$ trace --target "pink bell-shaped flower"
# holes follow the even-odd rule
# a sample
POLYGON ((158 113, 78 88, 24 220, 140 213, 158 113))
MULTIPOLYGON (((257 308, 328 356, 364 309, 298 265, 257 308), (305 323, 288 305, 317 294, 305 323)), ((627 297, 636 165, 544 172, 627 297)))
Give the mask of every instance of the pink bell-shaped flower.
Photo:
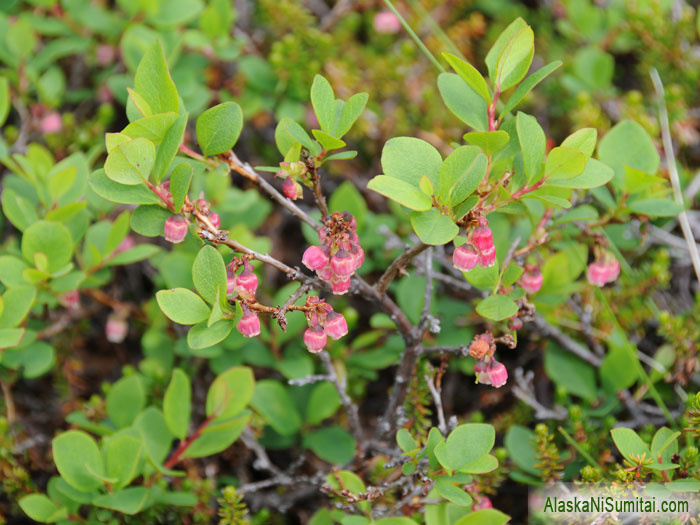
POLYGON ((472 246, 466 245, 461 245, 456 248, 453 254, 453 266, 457 269, 464 272, 469 271, 476 267, 479 261, 479 254, 472 246))
POLYGON ((185 239, 188 229, 188 223, 185 218, 180 215, 174 215, 165 220, 164 226, 164 236, 166 240, 172 243, 180 243, 185 239))
POLYGON ((328 265, 329 261, 327 250, 319 246, 309 246, 305 251, 302 258, 302 263, 311 270, 318 270, 328 265))
POLYGON ((245 337, 248 338, 255 337, 261 333, 261 327, 259 318, 257 314, 246 309, 245 309, 242 317, 237 326, 238 331, 245 337))
POLYGON ((336 312, 332 312, 327 315, 325 323, 323 327, 327 335, 333 339, 336 340, 340 339, 348 333, 347 321, 343 315, 336 312))
POLYGON ((327 333, 318 325, 313 328, 307 328, 304 334, 304 342, 310 352, 314 353, 318 353, 325 347, 327 340, 327 333))

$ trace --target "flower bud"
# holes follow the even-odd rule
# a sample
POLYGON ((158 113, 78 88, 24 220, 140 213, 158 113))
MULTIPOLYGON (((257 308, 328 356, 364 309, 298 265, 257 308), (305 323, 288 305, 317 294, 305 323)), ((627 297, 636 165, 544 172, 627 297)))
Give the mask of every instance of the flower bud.
POLYGON ((534 294, 540 290, 543 282, 543 276, 541 272, 537 269, 527 271, 523 274, 520 280, 520 285, 526 293, 534 294))
POLYGON ((244 312, 243 316, 236 326, 238 330, 244 337, 249 338, 259 335, 261 331, 259 318, 257 314, 248 310, 244 312))
POLYGON ((475 337, 469 347, 469 355, 477 359, 481 359, 488 353, 491 348, 490 339, 488 336, 481 335, 475 337))
POLYGON ((613 256, 611 256, 609 261, 607 265, 607 269, 608 273, 606 282, 610 283, 616 280, 620 273, 620 265, 618 260, 613 256))
POLYGON ((363 249, 357 244, 354 251, 351 252, 354 262, 354 271, 359 270, 364 262, 365 258, 365 254, 363 249))
POLYGON ((489 383, 496 388, 499 388, 506 384, 508 377, 508 373, 506 367, 501 363, 494 360, 491 364, 489 371, 487 373, 490 379, 489 383))
POLYGON ((327 250, 319 246, 314 245, 307 248, 304 253, 302 259, 302 263, 311 270, 318 270, 328 265, 329 261, 327 250))
POLYGON ((485 509, 493 508, 492 502, 489 498, 485 496, 481 496, 477 501, 472 504, 472 510, 475 511, 485 509))
POLYGON ((495 263, 496 251, 495 246, 492 245, 490 249, 482 251, 479 255, 479 264, 484 267, 492 267, 495 263))
POLYGON ((214 227, 214 228, 219 229, 219 228, 221 224, 220 216, 215 212, 211 211, 209 215, 209 220, 214 227))
POLYGON ((349 290, 351 282, 350 276, 345 279, 339 279, 335 278, 331 279, 331 288, 333 293, 337 295, 341 295, 345 294, 349 290))
POLYGON ((131 236, 127 235, 121 242, 116 249, 114 253, 116 254, 124 252, 133 248, 135 244, 134 240, 131 236))
POLYGON ((512 317, 508 325, 511 330, 517 331, 521 329, 523 325, 523 324, 522 320, 518 317, 512 317))
POLYGON ((349 277, 354 273, 355 267, 355 260, 351 254, 345 250, 339 250, 331 259, 331 267, 334 273, 339 277, 344 278, 349 277))
POLYGON ((41 119, 39 127, 43 134, 51 134, 60 132, 62 128, 62 119, 59 113, 54 111, 49 113, 41 119))
POLYGON ((395 34, 401 29, 401 23, 394 13, 388 10, 382 10, 376 14, 373 20, 373 27, 377 33, 386 34, 395 34))
POLYGON ((128 333, 128 325, 125 319, 116 315, 110 315, 107 320, 105 327, 105 334, 108 341, 114 343, 120 343, 124 341, 128 333))
POLYGON ((595 261, 589 265, 587 271, 587 278, 590 284, 601 287, 605 285, 608 281, 609 272, 608 268, 603 262, 595 261))
POLYGON ((479 263, 479 255, 473 247, 466 245, 461 245, 456 248, 453 254, 453 266, 457 269, 464 272, 472 270, 479 263))
POLYGON ((291 177, 287 177, 282 184, 282 188, 284 195, 288 198, 292 200, 296 200, 303 197, 303 189, 301 185, 295 181, 291 177))
POLYGON ((494 246, 493 240, 492 233, 491 229, 486 225, 478 225, 474 230, 472 237, 472 242, 477 249, 482 252, 487 251, 494 246))
POLYGON ((236 277, 236 286, 239 291, 244 291, 254 295, 256 292, 258 284, 258 279, 256 274, 252 271, 252 267, 250 263, 246 262, 242 273, 236 277))
POLYGON ((325 331, 319 326, 312 328, 307 328, 304 334, 304 342, 310 352, 317 353, 321 351, 325 347, 327 340, 327 336, 325 331))
POLYGON ((337 340, 346 335, 348 331, 347 321, 343 315, 335 312, 332 312, 326 316, 326 321, 323 328, 328 336, 335 340, 337 340))
POLYGON ((188 229, 188 224, 185 218, 180 215, 174 215, 166 219, 164 226, 164 236, 167 241, 174 243, 180 243, 185 239, 188 229))

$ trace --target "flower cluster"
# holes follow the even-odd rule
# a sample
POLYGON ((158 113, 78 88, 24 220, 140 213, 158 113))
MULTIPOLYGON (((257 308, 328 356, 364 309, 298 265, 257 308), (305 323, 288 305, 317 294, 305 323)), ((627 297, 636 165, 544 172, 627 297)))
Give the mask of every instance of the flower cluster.
POLYGON ((307 321, 308 327, 304 334, 304 342, 310 352, 315 353, 322 351, 327 342, 327 338, 330 337, 336 341, 348 333, 347 321, 343 315, 334 311, 332 307, 323 300, 316 297, 309 297, 307 301, 307 305, 312 307, 312 311, 307 312, 307 321))
POLYGON ((257 276, 253 271, 252 264, 247 260, 242 261, 235 257, 227 267, 227 296, 237 296, 241 301, 241 305, 243 314, 237 325, 237 329, 243 336, 248 338, 258 336, 261 331, 260 321, 257 312, 252 311, 245 302, 248 301, 255 301, 255 296, 258 285, 258 280, 257 276), (241 269, 240 273, 237 272, 241 269))
POLYGON ((351 276, 360 268, 364 261, 364 252, 359 242, 359 238, 356 232, 357 222, 354 216, 348 212, 335 212, 328 217, 318 233, 321 246, 311 246, 305 250, 302 260, 303 264, 308 268, 315 271, 320 279, 330 283, 333 294, 344 295, 349 289, 351 276))
POLYGON ((481 384, 490 385, 499 388, 507 383, 508 375, 507 370, 503 364, 495 360, 493 355, 496 347, 491 334, 488 332, 475 336, 469 348, 469 354, 476 359, 476 361, 473 368, 476 376, 476 382, 481 384))
POLYGON ((461 271, 470 271, 478 265, 485 267, 493 266, 495 262, 496 252, 495 246, 493 240, 492 230, 488 227, 488 219, 481 217, 477 226, 471 232, 470 240, 466 243, 456 248, 453 255, 453 264, 455 268, 461 271))
POLYGON ((597 259, 588 266, 587 273, 587 280, 592 284, 601 287, 616 280, 620 272, 620 266, 618 260, 609 252, 605 252, 601 257, 597 259))
POLYGON ((298 161, 294 162, 284 162, 280 163, 281 170, 275 175, 285 180, 282 185, 283 194, 288 198, 292 200, 296 200, 303 197, 303 188, 298 180, 301 179, 306 175, 308 170, 306 164, 302 161, 298 161))

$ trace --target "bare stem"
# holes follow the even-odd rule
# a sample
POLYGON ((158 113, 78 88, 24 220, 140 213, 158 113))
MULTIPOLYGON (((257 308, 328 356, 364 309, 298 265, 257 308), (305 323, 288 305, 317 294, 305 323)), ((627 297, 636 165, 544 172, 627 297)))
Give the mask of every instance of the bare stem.
POLYGON ((392 262, 374 286, 375 289, 379 295, 384 295, 390 284, 400 271, 402 271, 410 261, 426 249, 429 247, 425 243, 419 242, 405 251, 392 262))
POLYGON ((357 406, 348 395, 346 385, 346 381, 339 378, 330 356, 327 351, 322 351, 320 357, 329 379, 334 385, 340 397, 345 410, 347 413, 352 431, 357 442, 361 447, 364 442, 364 435, 359 415, 359 411, 357 406))

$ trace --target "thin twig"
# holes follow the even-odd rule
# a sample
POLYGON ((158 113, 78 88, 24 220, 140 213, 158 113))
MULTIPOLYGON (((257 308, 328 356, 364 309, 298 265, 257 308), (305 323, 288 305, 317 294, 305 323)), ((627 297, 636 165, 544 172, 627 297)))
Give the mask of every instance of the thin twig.
POLYGON ((362 447, 364 443, 364 435, 359 415, 359 411, 357 406, 348 395, 346 385, 346 381, 339 378, 330 356, 327 351, 322 351, 320 355, 321 360, 326 370, 327 375, 336 388, 349 419, 351 429, 359 446, 362 447))
POLYGON ((602 363, 602 359, 593 353, 587 348, 567 335, 562 332, 556 327, 547 322, 542 316, 536 315, 532 323, 539 331, 541 336, 550 337, 555 340, 566 350, 576 355, 593 366, 599 367, 602 363))
POLYGON ((650 73, 659 101, 659 117, 661 128, 664 151, 668 170, 672 185, 675 199, 682 209, 678 216, 679 223, 686 241, 698 282, 700 282, 700 254, 696 245, 694 236, 690 225, 688 219, 679 178, 672 141, 668 116, 665 100, 664 88, 660 77, 656 69, 652 68, 650 73))
POLYGON ((419 323, 420 330, 422 331, 432 326, 434 320, 430 312, 431 308, 433 291, 433 258, 432 256, 433 250, 432 246, 425 251, 425 265, 424 263, 425 270, 424 272, 426 280, 424 295, 424 303, 419 323))
POLYGON ((406 250, 392 262, 374 286, 375 289, 379 295, 384 295, 390 284, 400 271, 402 271, 411 260, 429 247, 429 246, 421 242, 419 242, 406 250))
POLYGON ((441 398, 441 390, 436 387, 432 379, 429 375, 425 375, 424 378, 429 389, 434 402, 438 418, 438 428, 445 437, 447 434, 447 426, 443 409, 441 398))
POLYGON ((456 346, 439 346, 421 347, 421 354, 434 353, 451 353, 462 356, 466 357, 468 355, 468 351, 469 347, 466 345, 460 345, 456 346))

